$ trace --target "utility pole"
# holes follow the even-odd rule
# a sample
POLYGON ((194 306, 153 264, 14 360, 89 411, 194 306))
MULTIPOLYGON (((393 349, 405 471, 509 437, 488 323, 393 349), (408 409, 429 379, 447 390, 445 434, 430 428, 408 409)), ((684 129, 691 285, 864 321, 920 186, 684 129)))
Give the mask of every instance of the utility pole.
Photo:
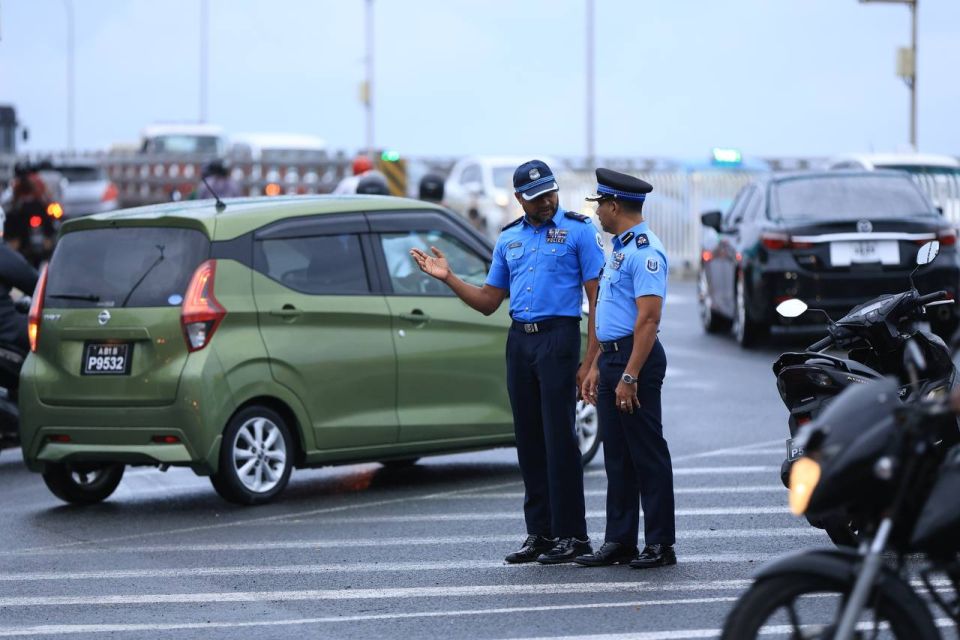
POLYGON ((74 151, 75 103, 74 92, 75 86, 74 79, 74 50, 75 32, 72 0, 63 0, 67 19, 66 50, 66 88, 67 94, 66 98, 67 106, 67 151, 74 151))
POLYGON ((204 124, 207 120, 207 92, 208 70, 208 48, 209 26, 209 5, 208 0, 201 0, 200 7, 200 48, 199 75, 199 122, 204 124))
POLYGON ((365 81, 363 86, 362 95, 366 112, 366 146, 367 154, 371 161, 374 159, 374 40, 374 13, 373 0, 366 0, 365 7, 365 45, 366 49, 365 64, 365 81))
POLYGON ((897 66, 897 73, 904 81, 910 90, 910 144, 915 152, 917 148, 917 21, 917 7, 919 0, 858 0, 864 4, 871 3, 904 4, 909 6, 911 13, 911 44, 909 48, 902 48, 898 49, 897 66))
POLYGON ((595 164, 595 129, 594 98, 595 94, 594 83, 595 29, 594 25, 595 9, 594 0, 586 0, 586 72, 586 131, 587 169, 593 168, 595 164))

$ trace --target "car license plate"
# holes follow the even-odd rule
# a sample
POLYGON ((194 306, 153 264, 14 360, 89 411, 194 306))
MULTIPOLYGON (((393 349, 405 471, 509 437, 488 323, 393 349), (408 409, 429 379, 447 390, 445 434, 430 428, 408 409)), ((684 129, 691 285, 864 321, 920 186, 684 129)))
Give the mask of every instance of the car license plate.
POLYGON ((129 375, 131 366, 132 344, 126 343, 109 343, 89 342, 84 344, 84 356, 82 368, 82 375, 129 375))
POLYGON ((804 455, 804 449, 800 447, 794 445, 794 439, 786 439, 787 458, 791 463, 804 455))
POLYGON ((863 240, 861 241, 854 241, 834 242, 830 243, 830 261, 832 266, 836 267, 849 266, 853 264, 878 263, 885 265, 900 265, 899 243, 895 241, 881 241, 863 240))

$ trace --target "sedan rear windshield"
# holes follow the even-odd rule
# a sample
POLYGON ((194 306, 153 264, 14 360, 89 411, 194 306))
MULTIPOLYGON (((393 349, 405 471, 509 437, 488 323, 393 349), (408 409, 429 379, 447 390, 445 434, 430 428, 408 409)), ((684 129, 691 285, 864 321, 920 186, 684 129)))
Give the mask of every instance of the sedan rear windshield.
POLYGON ((922 215, 936 215, 919 190, 909 178, 905 177, 853 175, 789 179, 774 183, 771 192, 770 212, 773 219, 790 220, 799 219, 908 217, 922 215))
POLYGON ((45 303, 48 307, 71 308, 159 307, 180 305, 193 272, 209 256, 210 244, 205 234, 197 230, 177 228, 117 227, 86 230, 65 234, 57 246, 49 267, 45 303))

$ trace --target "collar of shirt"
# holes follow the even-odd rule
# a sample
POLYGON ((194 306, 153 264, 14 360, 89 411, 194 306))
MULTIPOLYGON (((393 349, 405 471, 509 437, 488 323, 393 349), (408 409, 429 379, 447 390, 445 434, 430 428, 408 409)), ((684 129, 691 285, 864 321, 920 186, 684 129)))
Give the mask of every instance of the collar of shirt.
POLYGON ((614 250, 617 250, 625 246, 638 235, 649 231, 648 223, 644 221, 622 233, 614 239, 613 244, 614 250))
MULTIPOLYGON (((564 212, 563 208, 558 206, 557 210, 555 214, 551 219, 539 226, 543 227, 552 224, 555 226, 559 226, 559 221, 563 218, 564 212)), ((523 225, 532 228, 537 228, 528 220, 526 214, 523 217, 523 225)))

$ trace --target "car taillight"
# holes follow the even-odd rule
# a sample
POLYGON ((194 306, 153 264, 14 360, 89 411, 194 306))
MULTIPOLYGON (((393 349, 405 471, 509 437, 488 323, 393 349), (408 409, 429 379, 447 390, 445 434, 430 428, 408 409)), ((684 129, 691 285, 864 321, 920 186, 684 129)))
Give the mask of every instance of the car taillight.
POLYGON ((187 289, 181 312, 181 321, 188 348, 190 352, 202 349, 209 343, 214 333, 227 312, 216 299, 214 293, 214 284, 216 268, 216 260, 208 260, 200 265, 194 273, 187 289))
POLYGON ((63 217, 63 209, 60 203, 56 202, 53 202, 48 205, 46 212, 47 211, 48 216, 58 220, 63 217))
POLYGON ((48 272, 48 268, 45 264, 42 271, 32 298, 31 304, 28 316, 28 335, 31 352, 37 352, 37 347, 46 285, 48 272))
POLYGON ((113 182, 109 183, 104 192, 101 199, 102 202, 114 201, 118 199, 118 189, 113 182))
POLYGON ((761 234, 761 243, 766 249, 774 251, 788 249, 808 249, 813 247, 813 243, 805 242, 796 242, 786 234, 773 232, 766 232, 761 234))
POLYGON ((955 246, 957 239, 957 231, 952 228, 941 230, 938 234, 938 240, 942 246, 955 246))

